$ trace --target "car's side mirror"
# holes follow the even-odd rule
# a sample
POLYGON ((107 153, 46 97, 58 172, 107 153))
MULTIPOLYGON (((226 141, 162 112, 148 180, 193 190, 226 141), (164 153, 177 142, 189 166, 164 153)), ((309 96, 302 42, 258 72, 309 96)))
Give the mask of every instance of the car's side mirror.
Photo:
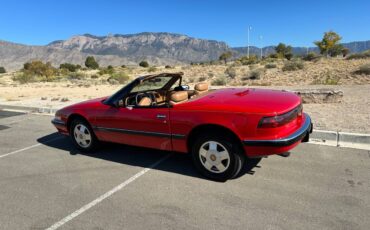
POLYGON ((118 108, 120 107, 124 107, 124 102, 121 98, 120 100, 114 102, 114 106, 118 108))
POLYGON ((181 86, 183 90, 189 90, 190 88, 190 86, 188 85, 183 85, 181 86))

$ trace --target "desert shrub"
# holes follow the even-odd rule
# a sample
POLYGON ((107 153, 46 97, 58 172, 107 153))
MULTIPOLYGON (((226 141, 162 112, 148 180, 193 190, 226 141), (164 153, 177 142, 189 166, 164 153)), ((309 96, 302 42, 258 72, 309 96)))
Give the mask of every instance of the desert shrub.
POLYGON ((4 67, 0 67, 0 75, 2 73, 6 73, 6 69, 4 67))
POLYGON ((312 52, 310 52, 302 58, 304 59, 302 60, 308 61, 312 61, 316 59, 317 57, 316 53, 312 52))
POLYGON ((22 84, 33 82, 35 81, 35 76, 30 74, 26 74, 23 72, 21 72, 17 74, 12 77, 13 81, 17 81, 22 84))
POLYGON ((266 70, 267 69, 277 68, 277 65, 274 63, 267 63, 265 66, 266 70))
MULTIPOLYGON (((201 82, 205 81, 207 78, 205 77, 199 77, 198 81, 201 82)), ((212 73, 212 75, 213 75, 213 74, 212 73)))
POLYGON ((256 80, 260 79, 263 74, 264 74, 265 70, 262 68, 258 69, 256 69, 250 72, 249 73, 247 76, 242 78, 242 80, 256 80))
POLYGON ((58 70, 58 75, 62 76, 66 76, 70 74, 71 72, 67 69, 63 68, 58 70))
POLYGON ((224 73, 229 77, 233 79, 235 78, 237 74, 235 68, 231 67, 228 67, 225 71, 224 73))
POLYGON ((338 85, 340 80, 338 76, 334 74, 332 74, 332 72, 328 70, 329 71, 327 71, 318 77, 317 76, 311 84, 318 85, 338 85))
POLYGON ((370 75, 370 63, 368 64, 367 64, 360 66, 358 70, 354 72, 357 74, 363 74, 370 75))
POLYGON ((238 59, 237 61, 238 61, 243 65, 247 65, 254 64, 258 63, 258 59, 256 55, 250 55, 249 59, 247 56, 244 56, 238 59))
POLYGON ((252 70, 256 69, 258 66, 257 64, 251 64, 253 65, 249 65, 249 69, 252 70))
POLYGON ((172 69, 173 67, 169 65, 166 65, 165 68, 168 69, 172 69))
POLYGON ((226 85, 226 77, 224 76, 220 76, 218 77, 212 81, 212 85, 218 86, 222 86, 226 85))
POLYGON ((37 79, 43 81, 51 81, 56 79, 56 76, 58 72, 51 64, 50 62, 44 63, 41 61, 35 60, 37 61, 28 62, 24 64, 24 68, 22 70, 24 77, 24 79, 32 79, 36 80, 37 79))
POLYGON ((196 80, 193 78, 183 78, 183 80, 185 84, 188 83, 192 83, 196 80))
POLYGON ((343 48, 342 51, 342 56, 344 57, 348 56, 348 55, 350 52, 351 51, 347 48, 343 48))
POLYGON ((113 67, 111 66, 106 67, 108 68, 101 68, 99 72, 97 73, 100 75, 108 74, 110 75, 114 73, 115 72, 113 67), (109 68, 110 67, 112 68, 109 68))
POLYGON ((121 65, 121 68, 126 68, 128 66, 124 65, 121 65))
POLYGON ((69 63, 62 63, 64 64, 60 64, 59 68, 61 69, 65 69, 71 72, 75 72, 82 67, 80 65, 76 65, 69 63))
POLYGON ((149 67, 149 63, 146 61, 141 61, 139 64, 139 66, 146 68, 149 67))
POLYGON ((271 53, 269 56, 269 58, 275 59, 278 58, 278 54, 276 53, 271 53))
POLYGON ((92 76, 91 74, 91 79, 95 79, 99 78, 99 76, 95 74, 93 74, 92 76))
POLYGON ((118 73, 114 73, 108 78, 108 82, 111 79, 118 81, 121 84, 123 84, 127 82, 130 78, 128 74, 124 72, 116 72, 118 73))
POLYGON ((80 72, 73 72, 69 74, 68 77, 70 80, 81 80, 87 77, 86 76, 84 73, 80 72))
POLYGON ((148 72, 153 72, 157 71, 157 68, 154 66, 152 66, 148 68, 148 72))
POLYGON ((346 59, 350 60, 353 59, 363 59, 370 58, 370 50, 366 50, 368 51, 365 51, 361 53, 357 53, 349 55, 346 59))
POLYGON ((235 60, 232 64, 233 67, 241 66, 242 64, 239 60, 235 60))
POLYGON ((276 52, 278 58, 285 58, 289 60, 293 57, 292 51, 292 47, 289 45, 287 45, 283 43, 279 43, 275 48, 275 52, 276 52))
POLYGON ((291 60, 293 56, 293 54, 291 53, 286 53, 288 54, 284 54, 286 55, 284 56, 287 60, 291 60))
POLYGON ((231 58, 233 54, 232 53, 231 51, 228 51, 223 53, 219 56, 219 60, 222 61, 224 61, 225 64, 227 64, 227 60, 231 58))
POLYGON ((304 64, 300 61, 290 61, 285 63, 282 69, 284 71, 295 71, 301 69, 305 68, 304 67, 304 64))
POLYGON ((97 69, 99 68, 99 64, 98 63, 93 56, 88 56, 85 61, 85 66, 90 69, 97 69))

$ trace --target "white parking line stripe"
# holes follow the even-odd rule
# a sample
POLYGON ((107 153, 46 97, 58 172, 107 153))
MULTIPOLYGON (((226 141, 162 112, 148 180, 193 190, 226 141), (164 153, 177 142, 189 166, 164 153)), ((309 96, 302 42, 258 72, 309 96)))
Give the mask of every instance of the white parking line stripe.
POLYGON ((22 149, 17 150, 12 152, 1 155, 0 154, 0 158, 1 158, 11 155, 21 152, 34 148, 47 143, 54 141, 63 137, 58 137, 44 142, 43 143, 39 143, 31 146, 26 147, 22 149))
POLYGON ((122 183, 112 189, 104 194, 100 196, 96 199, 85 205, 79 209, 62 219, 54 224, 45 230, 54 230, 60 227, 86 211, 93 207, 112 195, 125 187, 149 171, 154 168, 168 158, 171 154, 168 154, 148 167, 139 172, 122 183))

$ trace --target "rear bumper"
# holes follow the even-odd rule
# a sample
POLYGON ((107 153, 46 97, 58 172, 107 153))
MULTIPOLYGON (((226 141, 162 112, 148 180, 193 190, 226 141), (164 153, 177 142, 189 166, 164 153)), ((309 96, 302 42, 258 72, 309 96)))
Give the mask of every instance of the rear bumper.
POLYGON ((277 147, 285 147, 290 146, 296 143, 297 142, 304 140, 306 142, 307 142, 309 138, 309 134, 312 133, 312 127, 313 127, 311 119, 309 115, 305 113, 305 121, 304 123, 299 129, 289 136, 284 138, 279 139, 267 140, 244 140, 243 143, 246 146, 256 146, 277 147))
POLYGON ((310 116, 305 113, 305 121, 299 129, 292 134, 286 137, 278 139, 268 140, 245 140, 243 141, 245 153, 248 157, 254 158, 258 158, 270 155, 279 154, 287 152, 294 148, 302 142, 307 142, 309 139, 309 134, 312 133, 312 127, 313 127, 310 116))

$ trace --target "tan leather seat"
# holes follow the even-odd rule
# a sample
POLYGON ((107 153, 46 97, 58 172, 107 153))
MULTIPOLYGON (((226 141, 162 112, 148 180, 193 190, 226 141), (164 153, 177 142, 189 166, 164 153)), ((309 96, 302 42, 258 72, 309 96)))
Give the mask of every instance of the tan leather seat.
POLYGON ((150 106, 152 104, 152 100, 148 97, 144 97, 139 101, 138 106, 150 106))
POLYGON ((204 82, 203 82, 196 84, 194 88, 195 89, 195 93, 196 95, 200 95, 204 93, 208 92, 209 87, 208 83, 204 82))
POLYGON ((170 105, 173 105, 178 104, 182 102, 184 102, 188 100, 188 93, 185 91, 177 91, 179 92, 175 92, 170 95, 170 102, 169 100, 170 105))

